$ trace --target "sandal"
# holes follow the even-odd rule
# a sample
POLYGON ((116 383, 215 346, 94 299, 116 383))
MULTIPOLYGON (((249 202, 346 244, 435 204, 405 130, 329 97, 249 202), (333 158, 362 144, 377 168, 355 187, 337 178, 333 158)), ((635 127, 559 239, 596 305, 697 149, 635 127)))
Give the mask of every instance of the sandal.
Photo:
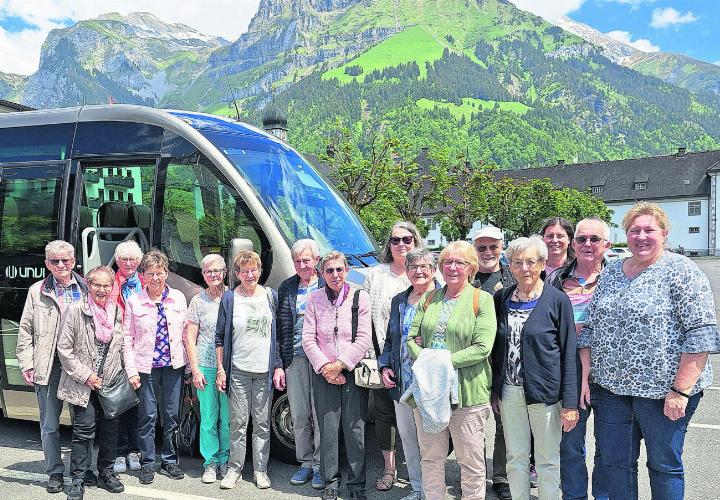
POLYGON ((389 491, 393 486, 397 479, 397 471, 392 469, 384 469, 382 475, 377 478, 376 483, 376 489, 379 491, 389 491))

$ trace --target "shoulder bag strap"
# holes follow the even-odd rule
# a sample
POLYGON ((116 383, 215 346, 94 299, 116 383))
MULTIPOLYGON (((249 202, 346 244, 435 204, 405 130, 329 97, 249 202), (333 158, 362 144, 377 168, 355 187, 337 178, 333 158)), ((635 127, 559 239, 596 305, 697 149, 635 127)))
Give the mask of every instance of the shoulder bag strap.
POLYGON ((425 310, 426 311, 429 305, 432 301, 436 294, 437 290, 437 288, 429 293, 423 305, 423 310, 425 310))
POLYGON ((475 316, 476 317, 477 317, 480 311, 480 307, 479 303, 480 297, 480 290, 477 288, 474 289, 473 302, 473 308, 475 316))
POLYGON ((359 306, 359 295, 360 291, 358 288, 354 293, 352 307, 351 312, 352 310, 352 317, 351 321, 352 333, 351 341, 354 343, 356 339, 358 326, 359 306))

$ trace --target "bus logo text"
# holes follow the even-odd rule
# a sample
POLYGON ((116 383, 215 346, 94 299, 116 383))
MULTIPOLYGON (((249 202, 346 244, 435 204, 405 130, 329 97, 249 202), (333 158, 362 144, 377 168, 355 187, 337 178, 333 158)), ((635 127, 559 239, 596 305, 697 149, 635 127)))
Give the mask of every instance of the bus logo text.
POLYGON ((46 268, 24 267, 19 267, 11 265, 5 267, 5 274, 6 278, 10 279, 21 278, 31 278, 40 279, 45 277, 46 268))

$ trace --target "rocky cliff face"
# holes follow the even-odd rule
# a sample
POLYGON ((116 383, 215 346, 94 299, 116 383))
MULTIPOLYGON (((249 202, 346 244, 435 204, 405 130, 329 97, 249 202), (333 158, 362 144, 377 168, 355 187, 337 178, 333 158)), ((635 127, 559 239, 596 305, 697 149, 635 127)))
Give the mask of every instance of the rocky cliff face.
POLYGON ((29 77, 21 75, 0 72, 0 98, 13 101, 17 100, 29 77))
POLYGON ((155 105, 170 91, 185 84, 192 76, 197 75, 212 51, 227 44, 225 40, 205 35, 185 25, 164 23, 149 13, 134 13, 125 17, 115 14, 107 14, 95 19, 80 22, 69 28, 51 31, 43 46, 39 70, 29 78, 21 97, 23 102, 34 107, 53 107, 89 103, 107 103, 111 98, 122 102, 155 105))

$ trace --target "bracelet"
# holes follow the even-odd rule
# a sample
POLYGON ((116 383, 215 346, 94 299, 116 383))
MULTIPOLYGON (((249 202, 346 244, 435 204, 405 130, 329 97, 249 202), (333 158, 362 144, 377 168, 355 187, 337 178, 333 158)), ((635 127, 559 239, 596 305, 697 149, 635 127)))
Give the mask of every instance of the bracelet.
POLYGON ((690 395, 681 391, 674 386, 671 386, 669 390, 684 397, 687 399, 689 399, 690 395))

